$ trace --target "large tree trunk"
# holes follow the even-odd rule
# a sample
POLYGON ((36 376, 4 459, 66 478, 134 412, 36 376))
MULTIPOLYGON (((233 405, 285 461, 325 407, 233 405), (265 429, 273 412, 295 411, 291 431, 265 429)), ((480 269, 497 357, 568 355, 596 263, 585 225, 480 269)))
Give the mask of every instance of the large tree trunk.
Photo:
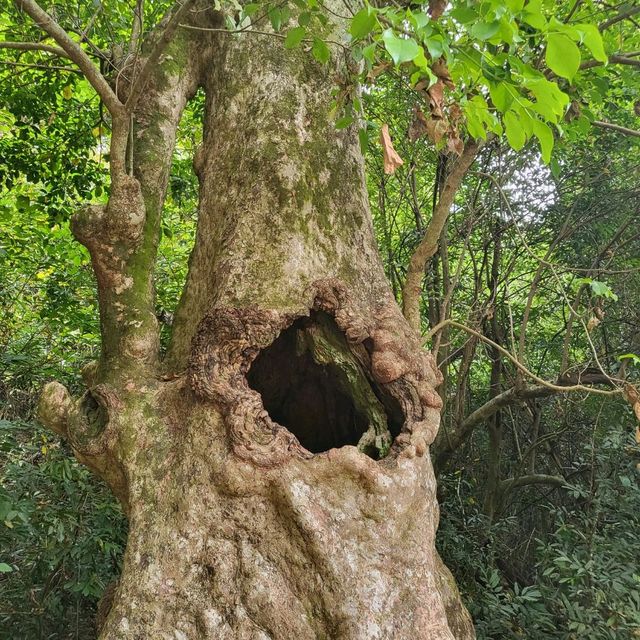
MULTIPOLYGON (((75 223, 76 235, 91 251, 99 286, 104 342, 101 363, 84 371, 89 391, 76 402, 55 382, 46 388, 41 403, 41 419, 69 437, 78 457, 106 479, 124 506, 130 525, 124 567, 99 638, 334 639, 435 639, 474 637, 470 621, 434 549, 438 512, 429 448, 439 425, 438 373, 393 300, 375 245, 356 130, 336 131, 329 113, 332 85, 348 72, 341 63, 322 67, 303 51, 286 51, 275 37, 255 35, 233 36, 182 28, 165 53, 136 112, 133 153, 135 172, 124 190, 115 185, 109 210, 81 216, 75 223), (163 361, 159 361, 150 284, 162 202, 181 108, 199 85, 207 91, 203 143, 193 163, 200 182, 199 222, 187 282, 176 314, 171 345, 163 361), (138 229, 138 233, 98 234, 116 212, 138 229), (131 215, 132 191, 141 194, 145 216, 142 232, 137 215, 131 215)), ((216 16, 202 10, 189 19, 194 26, 219 27, 216 16)))

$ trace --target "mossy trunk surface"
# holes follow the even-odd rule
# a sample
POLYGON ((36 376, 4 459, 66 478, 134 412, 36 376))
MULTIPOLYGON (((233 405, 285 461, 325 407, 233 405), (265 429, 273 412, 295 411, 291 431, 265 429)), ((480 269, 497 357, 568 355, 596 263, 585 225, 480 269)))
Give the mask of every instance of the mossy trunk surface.
MULTIPOLYGON (((286 51, 277 38, 182 29, 164 54, 135 117, 134 174, 125 186, 115 185, 107 211, 83 213, 75 223, 78 238, 90 249, 98 281, 104 340, 101 362, 84 370, 88 393, 76 401, 56 382, 45 387, 40 406, 41 419, 69 439, 78 457, 109 483, 129 516, 129 535, 121 578, 102 607, 100 639, 214 639, 224 640, 385 639, 431 640, 473 637, 473 628, 433 545, 439 516, 429 449, 438 429, 440 404, 437 369, 405 321, 389 289, 375 245, 356 128, 336 131, 329 113, 332 85, 348 72, 339 64, 320 66, 304 50, 286 51), (167 355, 161 359, 153 310, 152 277, 161 210, 179 114, 198 86, 206 91, 204 142, 193 163, 200 183, 199 228, 167 355)), ((201 9, 189 18, 193 27, 219 28, 219 16, 201 9)))

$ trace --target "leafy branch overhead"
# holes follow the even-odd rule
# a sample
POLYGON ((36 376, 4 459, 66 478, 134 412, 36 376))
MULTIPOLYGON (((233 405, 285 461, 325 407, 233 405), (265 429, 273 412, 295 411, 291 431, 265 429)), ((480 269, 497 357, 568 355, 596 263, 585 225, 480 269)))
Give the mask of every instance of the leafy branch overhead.
MULTIPOLYGON (((622 38, 608 30, 621 23, 610 17, 599 25, 592 20, 603 10, 590 3, 578 3, 563 19, 556 4, 540 0, 491 0, 484 2, 431 0, 428 5, 376 6, 367 3, 349 19, 348 40, 334 44, 323 30, 324 19, 322 6, 315 0, 297 0, 298 25, 287 29, 285 43, 287 47, 308 45, 317 61, 328 62, 333 47, 334 55, 346 53, 358 72, 366 93, 375 89, 376 78, 382 73, 398 74, 415 93, 414 123, 409 134, 412 139, 425 135, 435 144, 460 155, 464 136, 486 141, 488 135, 503 136, 514 150, 520 150, 529 140, 536 139, 544 162, 549 163, 556 138, 564 135, 572 120, 603 125, 598 119, 597 106, 605 90, 601 68, 611 63, 638 66, 637 52, 621 52, 622 38), (588 72, 594 69, 599 72, 591 77, 588 72)), ((344 111, 338 126, 347 126, 357 120, 361 111, 361 101, 352 91, 344 90, 338 93, 336 105, 344 111)), ((274 7, 270 13, 272 25, 277 31, 294 22, 274 7)), ((365 121, 361 138, 365 143, 378 124, 365 121)), ((250 21, 257 5, 246 6, 241 20, 250 21)))

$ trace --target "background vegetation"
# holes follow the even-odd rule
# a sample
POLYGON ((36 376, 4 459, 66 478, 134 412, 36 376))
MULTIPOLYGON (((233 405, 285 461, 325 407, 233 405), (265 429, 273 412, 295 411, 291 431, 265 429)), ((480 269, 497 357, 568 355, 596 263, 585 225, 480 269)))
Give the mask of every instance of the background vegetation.
MULTIPOLYGON (((478 638, 619 639, 640 637, 640 567, 637 537, 640 530, 640 449, 632 408, 619 396, 541 389, 539 395, 523 396, 519 364, 543 380, 558 384, 602 382, 602 372, 633 382, 640 378, 640 202, 638 138, 591 126, 596 117, 637 129, 640 89, 634 65, 606 74, 597 70, 580 84, 581 98, 570 107, 549 165, 543 162, 535 140, 517 151, 499 139, 487 144, 462 188, 430 268, 421 308, 425 333, 440 327, 431 337, 445 380, 440 390, 445 404, 442 430, 432 456, 439 475, 442 511, 439 544, 476 622, 478 638), (513 394, 496 412, 474 422, 473 413, 507 391, 513 394)), ((82 387, 77 373, 99 350, 96 302, 87 252, 71 238, 67 220, 79 202, 105 200, 109 189, 105 146, 108 130, 100 104, 85 80, 62 65, 44 65, 37 53, 10 54, 0 66, 0 202, 0 638, 91 638, 96 604, 106 585, 118 574, 126 532, 126 521, 108 491, 74 460, 66 444, 37 425, 33 413, 39 387, 54 377, 73 389, 82 387)), ((375 228, 388 275, 398 299, 411 252, 421 237, 450 155, 425 137, 416 137, 415 93, 401 74, 388 73, 369 85, 362 98, 368 127, 367 168, 375 228), (392 176, 385 173, 376 131, 387 122, 403 164, 392 176)), ((184 279, 195 226, 196 186, 190 162, 199 134, 200 99, 195 99, 183 121, 174 161, 157 273, 158 315, 167 329, 184 279)), ((118 38, 118 11, 113 12, 110 32, 96 30, 96 47, 118 38)), ((620 40, 632 28, 624 22, 611 36, 620 40)))

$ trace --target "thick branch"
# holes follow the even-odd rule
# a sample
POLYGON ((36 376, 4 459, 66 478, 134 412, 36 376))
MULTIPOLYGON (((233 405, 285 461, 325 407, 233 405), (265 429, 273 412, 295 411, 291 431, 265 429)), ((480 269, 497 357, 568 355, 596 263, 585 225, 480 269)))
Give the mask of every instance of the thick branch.
POLYGON ((183 4, 166 20, 166 25, 158 37, 150 54, 146 59, 140 72, 135 79, 126 102, 126 107, 129 112, 133 111, 162 54, 171 40, 182 19, 194 3, 195 0, 184 0, 183 4))
POLYGON ((469 142, 446 178, 442 191, 424 236, 411 257, 403 290, 403 313, 410 325, 416 332, 420 332, 420 316, 419 303, 425 269, 428 261, 437 251, 438 242, 458 190, 468 170, 475 158, 479 147, 475 142, 469 142))
POLYGON ((107 81, 90 59, 86 53, 66 32, 56 21, 33 0, 15 0, 18 7, 23 10, 33 19, 35 23, 57 42, 67 55, 81 70, 87 79, 96 91, 110 112, 115 117, 123 111, 123 105, 112 90, 107 81))

